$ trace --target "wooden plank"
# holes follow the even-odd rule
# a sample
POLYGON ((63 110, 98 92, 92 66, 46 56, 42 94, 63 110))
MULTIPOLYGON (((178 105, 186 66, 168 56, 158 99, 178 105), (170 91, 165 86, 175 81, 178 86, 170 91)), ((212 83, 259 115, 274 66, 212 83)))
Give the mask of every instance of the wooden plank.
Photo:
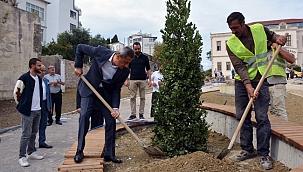
MULTIPOLYGON (((100 165, 103 165, 104 163, 104 162, 103 158, 99 158, 101 157, 97 158, 84 158, 82 162, 80 163, 82 164, 86 164, 95 163, 99 162, 100 165)), ((63 163, 63 165, 66 165, 77 164, 75 163, 73 158, 68 158, 70 159, 65 159, 63 163)))
POLYGON ((79 170, 85 170, 98 169, 102 169, 103 171, 103 165, 95 164, 82 165, 80 163, 79 166, 63 165, 59 166, 58 169, 60 171, 64 171, 79 170))

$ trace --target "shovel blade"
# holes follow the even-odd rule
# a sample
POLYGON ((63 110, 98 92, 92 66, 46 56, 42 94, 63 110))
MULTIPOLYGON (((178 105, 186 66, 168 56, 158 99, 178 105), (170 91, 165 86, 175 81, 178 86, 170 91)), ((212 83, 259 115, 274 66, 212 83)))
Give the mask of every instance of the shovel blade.
POLYGON ((165 156, 165 154, 157 147, 147 146, 149 147, 144 147, 144 151, 150 155, 157 156, 165 156))
POLYGON ((232 150, 230 149, 224 148, 221 152, 217 157, 217 159, 223 160, 222 159, 232 150))

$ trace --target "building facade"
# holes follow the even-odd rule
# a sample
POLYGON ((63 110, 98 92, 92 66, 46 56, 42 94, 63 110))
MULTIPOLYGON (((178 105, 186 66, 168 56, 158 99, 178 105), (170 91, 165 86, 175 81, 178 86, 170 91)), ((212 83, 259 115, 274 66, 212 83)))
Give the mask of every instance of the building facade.
POLYGON ((141 45, 141 51, 144 53, 152 56, 153 55, 155 42, 157 38, 158 37, 154 37, 150 34, 144 33, 143 35, 142 31, 141 31, 136 34, 134 34, 128 37, 127 44, 131 48, 134 42, 139 42, 141 45))
POLYGON ((115 51, 119 50, 119 49, 124 47, 126 45, 120 42, 116 42, 114 43, 109 44, 111 50, 115 51))
MULTIPOLYGON (((284 20, 279 20, 263 21, 250 23, 247 25, 251 25, 256 23, 260 23, 271 30, 280 35, 284 35, 285 33, 289 33, 285 47, 290 53, 294 54, 296 60, 295 63, 303 68, 303 19, 282 19, 284 20)), ((233 67, 227 53, 226 48, 226 43, 230 36, 232 35, 230 31, 226 33, 218 33, 210 34, 211 40, 211 49, 212 65, 213 77, 214 75, 214 71, 222 71, 223 75, 227 77, 227 78, 231 78, 231 71, 233 67)))
POLYGON ((47 31, 47 23, 48 25, 47 18, 47 8, 50 3, 49 1, 43 0, 26 0, 24 1, 20 1, 18 5, 18 8, 29 12, 37 14, 37 16, 39 16, 41 24, 41 41, 42 45, 43 45, 46 39, 47 31))
POLYGON ((52 39, 57 42, 57 35, 65 31, 69 31, 74 28, 82 26, 79 21, 79 17, 82 14, 81 9, 75 6, 74 3, 75 0, 25 0, 18 3, 18 8, 37 14, 40 18, 41 22, 41 40, 42 46, 52 41, 52 39))

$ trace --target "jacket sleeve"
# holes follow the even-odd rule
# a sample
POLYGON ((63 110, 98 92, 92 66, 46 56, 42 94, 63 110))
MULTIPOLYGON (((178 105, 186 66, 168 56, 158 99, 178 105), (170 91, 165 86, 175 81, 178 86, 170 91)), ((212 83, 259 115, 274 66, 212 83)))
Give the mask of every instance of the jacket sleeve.
POLYGON ((83 59, 85 55, 89 56, 93 58, 98 51, 98 49, 102 47, 103 46, 100 46, 96 47, 84 44, 78 44, 76 51, 76 55, 75 62, 74 66, 77 68, 83 68, 83 59))
POLYGON ((13 96, 16 103, 17 104, 19 103, 21 95, 25 87, 25 86, 22 80, 19 79, 16 83, 13 93, 13 96))

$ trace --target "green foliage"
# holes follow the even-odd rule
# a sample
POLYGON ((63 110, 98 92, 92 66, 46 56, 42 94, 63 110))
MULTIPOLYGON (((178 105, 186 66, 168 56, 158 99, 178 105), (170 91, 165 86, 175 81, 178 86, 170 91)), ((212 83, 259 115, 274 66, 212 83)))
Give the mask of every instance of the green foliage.
POLYGON ((212 69, 209 69, 207 70, 203 72, 202 72, 204 76, 208 76, 211 77, 212 75, 212 69))
POLYGON ((287 65, 289 69, 293 68, 295 70, 301 72, 301 67, 298 65, 294 64, 290 64, 288 65, 287 65))
POLYGON ((212 61, 211 51, 209 51, 205 54, 207 55, 206 58, 211 61, 212 61))
MULTIPOLYGON (((54 55, 59 54, 57 55, 62 55, 64 59, 73 60, 75 59, 75 55, 77 46, 79 44, 86 44, 94 46, 102 45, 109 48, 109 45, 107 44, 107 40, 103 38, 100 34, 95 35, 94 37, 90 36, 89 29, 81 28, 75 28, 75 29, 58 34, 57 39, 57 43, 53 40, 45 46, 42 46, 42 55, 54 55)), ((88 57, 84 57, 84 62, 88 62, 89 61, 88 57)))
POLYGON ((113 35, 115 36, 111 39, 111 43, 114 43, 119 42, 118 37, 117 35, 113 35))
POLYGON ((159 58, 163 50, 164 44, 165 43, 155 42, 154 48, 154 52, 152 57, 152 61, 158 64, 159 64, 159 58))
POLYGON ((60 54, 58 55, 67 54, 71 51, 72 47, 66 40, 63 40, 57 43, 53 40, 51 42, 46 45, 48 46, 42 46, 42 55, 53 55, 60 54))
POLYGON ((90 41, 89 45, 96 46, 101 45, 106 47, 109 48, 109 45, 107 44, 107 40, 104 38, 99 34, 96 35, 90 39, 90 41))
POLYGON ((186 0, 167 0, 167 14, 166 18, 165 29, 161 30, 164 46, 159 59, 163 67, 164 85, 160 87, 160 91, 155 103, 155 119, 158 123, 154 130, 155 134, 153 138, 153 144, 158 146, 161 150, 165 152, 168 157, 185 154, 197 151, 205 151, 207 148, 208 128, 209 126, 205 120, 206 114, 204 110, 197 109, 197 105, 201 105, 200 99, 202 85, 204 84, 204 76, 200 70, 200 66, 202 49, 202 38, 198 31, 196 26, 191 22, 187 23, 190 13, 190 3, 186 0))

